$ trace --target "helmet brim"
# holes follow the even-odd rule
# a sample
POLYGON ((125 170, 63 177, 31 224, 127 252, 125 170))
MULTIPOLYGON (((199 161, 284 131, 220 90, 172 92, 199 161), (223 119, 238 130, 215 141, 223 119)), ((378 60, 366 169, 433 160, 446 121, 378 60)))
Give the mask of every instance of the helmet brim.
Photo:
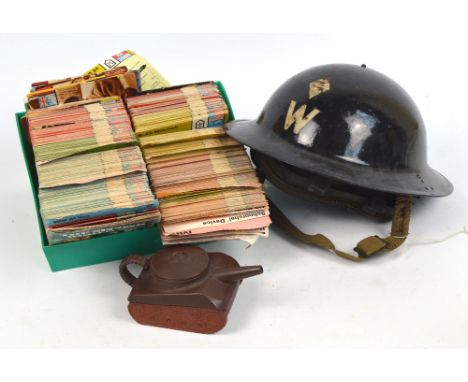
POLYGON ((293 166, 343 182, 378 191, 401 195, 407 195, 433 197, 441 197, 449 195, 453 190, 453 185, 441 174, 428 166, 415 170, 376 169, 372 167, 343 160, 338 158, 334 159, 323 157, 309 151, 299 150, 293 143, 284 140, 273 134, 271 129, 262 128, 255 120, 237 120, 226 123, 226 131, 228 135, 245 145, 274 158, 293 166))

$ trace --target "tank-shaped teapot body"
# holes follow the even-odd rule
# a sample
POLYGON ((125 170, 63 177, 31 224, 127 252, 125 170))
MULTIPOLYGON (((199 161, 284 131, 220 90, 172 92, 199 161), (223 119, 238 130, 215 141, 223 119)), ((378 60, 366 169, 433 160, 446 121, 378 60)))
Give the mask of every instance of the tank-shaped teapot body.
POLYGON ((166 247, 149 258, 138 255, 131 255, 121 261, 120 274, 127 283, 132 286, 132 290, 128 298, 129 302, 129 311, 132 317, 141 324, 158 326, 202 333, 213 333, 223 328, 227 321, 227 316, 232 304, 241 281, 245 278, 259 274, 263 271, 261 266, 249 266, 241 267, 235 259, 223 253, 216 252, 210 253, 198 247, 187 245, 166 247), (128 271, 127 266, 132 263, 137 264, 144 267, 138 279, 128 271))

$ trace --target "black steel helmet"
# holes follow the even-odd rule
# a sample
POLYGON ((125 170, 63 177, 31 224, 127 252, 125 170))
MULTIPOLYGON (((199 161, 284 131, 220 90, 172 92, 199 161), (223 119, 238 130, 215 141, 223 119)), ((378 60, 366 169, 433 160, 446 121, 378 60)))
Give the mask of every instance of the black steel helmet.
MULTIPOLYGON (((427 162, 425 126, 417 107, 406 91, 395 82, 382 74, 364 66, 337 64, 331 64, 308 69, 296 75, 284 83, 270 98, 257 120, 245 121, 239 120, 228 123, 226 127, 228 134, 251 148, 252 157, 261 175, 289 193, 311 199, 334 203, 383 219, 392 217, 395 224, 395 214, 406 215, 409 222, 410 196, 446 196, 452 192, 453 186, 445 177, 430 167, 427 162)), ((356 249, 362 258, 370 255, 358 245, 356 249)), ((399 235, 406 238, 407 233, 399 229, 399 235)))

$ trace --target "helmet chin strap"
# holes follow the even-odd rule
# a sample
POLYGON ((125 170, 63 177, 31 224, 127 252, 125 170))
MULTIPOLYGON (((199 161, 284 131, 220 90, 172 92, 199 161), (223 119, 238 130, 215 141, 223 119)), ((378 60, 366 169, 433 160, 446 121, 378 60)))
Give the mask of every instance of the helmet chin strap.
MULTIPOLYGON (((404 243, 408 235, 412 201, 411 196, 395 196, 392 214, 392 221, 391 232, 389 236, 385 238, 377 236, 371 236, 359 241, 354 250, 357 253, 348 253, 338 250, 330 239, 320 233, 316 234, 307 234, 303 232, 291 222, 275 204, 269 198, 270 212, 270 216, 274 224, 279 227, 292 236, 301 241, 327 250, 347 259, 355 261, 359 261, 379 252, 391 251, 397 248, 404 243)), ((252 150, 251 154, 253 161, 256 165, 258 174, 262 182, 267 179, 279 188, 292 194, 301 184, 294 183, 295 178, 287 179, 290 181, 286 181, 277 174, 289 170, 284 168, 282 162, 270 159, 270 161, 262 154, 252 150)), ((348 197, 343 199, 340 204, 346 207, 352 207, 356 210, 363 209, 357 205, 352 205, 353 200, 348 197)), ((334 199, 331 195, 328 199, 334 199)), ((295 174, 296 178, 300 174, 295 174)), ((303 195, 310 194, 304 192, 303 195)))
POLYGON ((396 197, 392 220, 391 233, 388 237, 384 238, 377 236, 370 236, 358 242, 354 250, 356 254, 348 253, 338 250, 330 239, 320 233, 316 234, 307 234, 303 232, 293 224, 273 202, 269 198, 270 210, 270 216, 274 224, 281 228, 286 232, 302 242, 313 245, 328 250, 341 257, 355 261, 360 261, 377 253, 391 251, 399 247, 406 239, 408 235, 410 219, 412 200, 410 196, 399 196, 396 197))

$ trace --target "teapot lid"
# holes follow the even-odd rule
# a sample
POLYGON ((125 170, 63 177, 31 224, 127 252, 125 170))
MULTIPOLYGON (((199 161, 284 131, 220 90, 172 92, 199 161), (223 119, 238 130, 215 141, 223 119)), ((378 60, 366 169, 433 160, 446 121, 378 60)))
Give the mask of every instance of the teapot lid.
POLYGON ((176 247, 165 247, 154 255, 150 261, 150 267, 153 274, 162 279, 170 281, 186 281, 194 279, 203 274, 208 267, 210 260, 206 251, 201 248, 189 245, 180 245, 176 247))

